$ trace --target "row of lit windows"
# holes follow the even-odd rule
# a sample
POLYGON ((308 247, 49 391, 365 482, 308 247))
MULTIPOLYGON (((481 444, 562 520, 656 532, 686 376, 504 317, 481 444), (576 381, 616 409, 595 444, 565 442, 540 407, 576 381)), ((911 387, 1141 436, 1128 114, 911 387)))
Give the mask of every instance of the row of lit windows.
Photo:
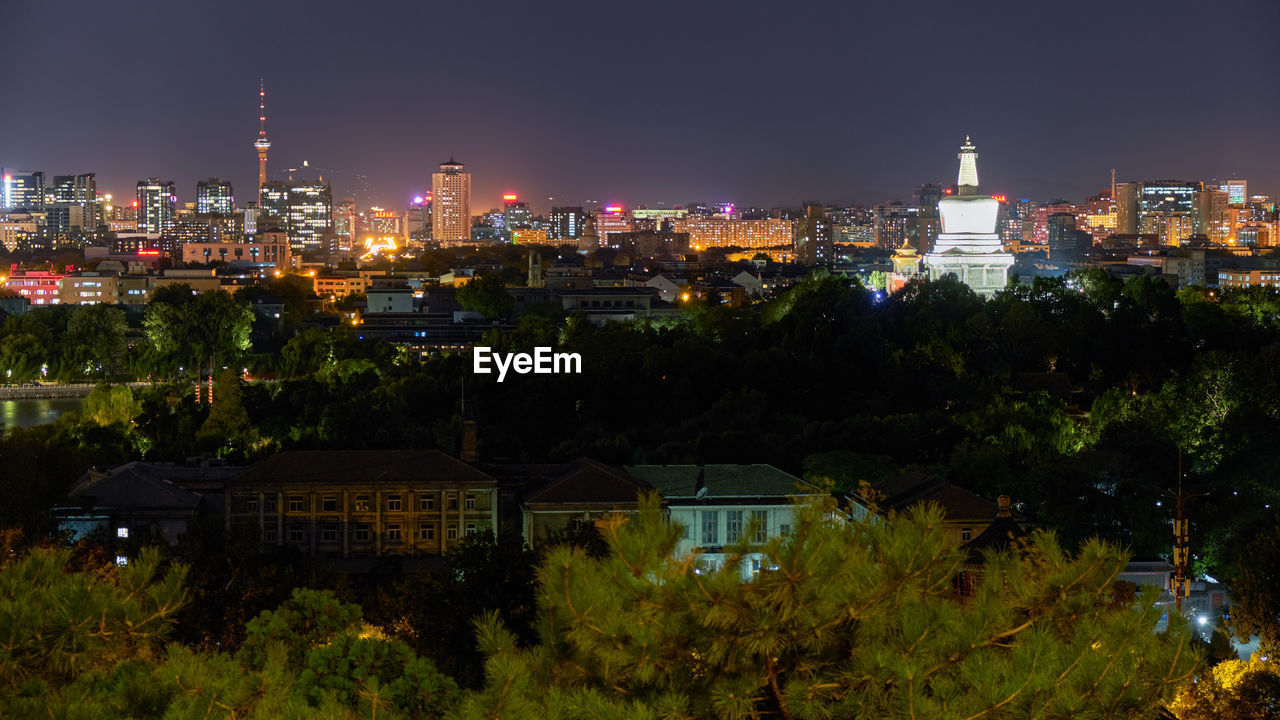
MULTIPOLYGON (((351 526, 351 539, 356 542, 368 542, 372 540, 374 531, 369 523, 358 523, 351 526)), ((386 524, 382 534, 382 541, 390 543, 398 543, 403 541, 405 537, 404 530, 400 524, 386 524)), ((337 542, 340 538, 340 527, 335 524, 326 524, 321 526, 318 536, 319 542, 337 542)), ((422 541, 435 541, 437 536, 435 523, 420 523, 417 529, 417 540, 422 541)), ((302 543, 307 541, 307 528, 300 526, 289 526, 286 531, 287 540, 292 543, 302 543)), ((446 540, 454 540, 458 538, 459 524, 450 522, 446 527, 446 540)), ((278 534, 276 528, 267 528, 264 532, 264 538, 267 543, 278 542, 278 534)), ((478 530, 477 523, 469 522, 462 525, 466 535, 474 535, 478 530)))
MULTIPOLYGON (((755 544, 761 544, 767 541, 767 526, 768 510, 751 510, 748 516, 743 510, 731 510, 726 511, 712 510, 698 512, 701 546, 710 546, 731 545, 742 541, 748 525, 754 529, 750 541, 755 544), (724 527, 724 543, 721 542, 721 531, 720 516, 723 511, 725 520, 724 527), (744 525, 744 519, 750 522, 744 525)), ((789 532, 789 526, 781 526, 783 534, 789 532)))
MULTIPOLYGON (((383 497, 383 509, 388 512, 403 512, 405 504, 401 494, 389 494, 383 497)), ((319 512, 340 512, 341 501, 338 495, 325 495, 320 498, 319 512)), ((353 496, 351 511, 356 512, 369 512, 372 506, 370 494, 358 494, 353 496)), ((431 511, 436 509, 436 495, 432 493, 417 493, 418 511, 431 511)), ((287 498, 288 513, 307 512, 306 496, 292 495, 287 498)), ((267 495, 263 500, 262 511, 266 513, 276 513, 278 509, 278 501, 274 495, 267 495)), ((463 502, 463 510, 473 510, 477 509, 477 498, 475 494, 467 493, 463 502)), ((445 500, 446 510, 458 510, 458 494, 448 493, 445 500)), ((246 512, 259 512, 259 502, 257 497, 250 496, 246 501, 246 512)))

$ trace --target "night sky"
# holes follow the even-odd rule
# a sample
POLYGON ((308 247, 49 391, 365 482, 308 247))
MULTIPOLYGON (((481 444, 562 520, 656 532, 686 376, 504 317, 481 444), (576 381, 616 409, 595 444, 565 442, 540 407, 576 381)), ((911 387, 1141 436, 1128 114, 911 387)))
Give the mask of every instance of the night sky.
POLYGON ((266 80, 272 179, 307 160, 333 181, 335 198, 359 193, 358 173, 371 189, 360 199, 399 208, 428 188, 434 166, 454 155, 473 173, 473 212, 498 205, 500 193, 516 191, 538 209, 593 200, 631 205, 726 200, 743 205, 794 206, 805 200, 868 204, 903 198, 920 182, 954 182, 957 150, 967 132, 978 147, 983 191, 1019 197, 1080 199, 1106 186, 1113 166, 1121 179, 1249 179, 1251 192, 1280 193, 1280 3, 1274 0, 1050 2, 690 2, 596 3, 476 2, 63 2, 0 0, 0 60, 7 79, 0 122, 0 166, 59 174, 96 171, 102 191, 131 197, 135 181, 154 174, 177 182, 180 202, 193 201, 196 180, 215 175, 234 182, 241 203, 254 194, 257 80, 266 80))

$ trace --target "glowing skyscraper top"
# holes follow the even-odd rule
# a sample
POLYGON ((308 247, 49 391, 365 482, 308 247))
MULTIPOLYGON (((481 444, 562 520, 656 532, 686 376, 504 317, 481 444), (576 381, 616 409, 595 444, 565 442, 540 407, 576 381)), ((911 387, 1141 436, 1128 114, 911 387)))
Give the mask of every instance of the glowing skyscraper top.
POLYGON ((254 146, 257 151, 259 163, 258 194, 259 206, 261 202, 262 187, 266 180, 266 169, 267 153, 271 145, 265 131, 265 93, 263 84, 260 79, 260 110, 259 114, 260 130, 254 146))

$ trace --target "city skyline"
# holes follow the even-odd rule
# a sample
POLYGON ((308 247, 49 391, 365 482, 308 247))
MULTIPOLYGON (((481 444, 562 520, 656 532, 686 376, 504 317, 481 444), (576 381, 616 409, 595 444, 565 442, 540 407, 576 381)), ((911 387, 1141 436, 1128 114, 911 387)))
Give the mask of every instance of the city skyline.
MULTIPOLYGON (((805 200, 868 205, 908 197, 913 186, 948 177, 947 153, 965 133, 984 146, 984 183, 994 192, 1040 200, 1085 197, 1108 185, 1113 166, 1121 180, 1248 178, 1254 192, 1275 193, 1280 142, 1269 121, 1280 102, 1270 88, 1280 53, 1262 32, 1280 12, 1272 3, 1238 0, 1205 16, 1190 2, 1168 3, 1157 18, 1137 8, 1082 4, 1074 12, 1094 20, 1087 35, 1054 24, 1047 11, 999 4, 976 7, 922 4, 939 21, 921 29, 906 52, 872 30, 904 22, 881 8, 806 7, 777 17, 753 5, 718 14, 696 9, 642 16, 502 6, 488 25, 466 8, 434 8, 429 28, 462 27, 462 49, 415 38, 427 11, 407 5, 380 5, 347 35, 341 50, 307 51, 306 32, 271 30, 299 25, 321 34, 343 22, 334 5, 259 8, 232 3, 226 15, 184 25, 189 8, 143 18, 90 4, 78 9, 89 22, 69 27, 57 46, 67 50, 45 58, 7 45, 3 59, 25 77, 87 62, 113 68, 153 55, 172 58, 148 78, 160 87, 140 106, 134 84, 98 83, 70 103, 56 88, 37 83, 22 88, 24 111, 0 118, 0 165, 51 174, 97 172, 100 188, 121 198, 141 178, 173 179, 182 202, 192 201, 197 179, 228 178, 246 199, 253 195, 259 78, 266 80, 270 180, 305 161, 333 182, 335 195, 398 208, 429 188, 431 172, 451 155, 475 174, 475 211, 500 206, 501 195, 514 191, 539 210, 593 200, 631 205, 731 200, 742 206, 797 206, 805 200), (1191 102, 1175 112, 1150 99, 1149 87, 1191 87, 1234 102, 1191 102), (1231 64, 1156 62, 1169 48, 1190 46, 1231 64), (511 47, 512 34, 554 38, 552 51, 522 55, 511 47), (1111 81, 1129 62, 1139 69, 1153 63, 1130 84, 1111 81), (121 26, 146 33, 147 44, 117 43, 121 26), (1075 39, 1081 53, 1042 51, 1075 39), (945 72, 960 57, 971 72, 945 72), (565 37, 538 34, 562 26, 565 37)), ((20 3, 5 10, 38 41, 50 26, 41 5, 20 3)))

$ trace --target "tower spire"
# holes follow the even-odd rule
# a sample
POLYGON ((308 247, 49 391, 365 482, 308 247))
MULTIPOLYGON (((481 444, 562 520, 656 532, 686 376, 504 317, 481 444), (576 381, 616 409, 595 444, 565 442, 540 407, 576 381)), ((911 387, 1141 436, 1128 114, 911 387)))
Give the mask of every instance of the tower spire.
POLYGON ((963 196, 976 195, 979 182, 976 164, 977 155, 975 146, 971 143, 970 136, 966 135, 965 142, 958 157, 960 164, 957 185, 957 193, 963 196))
POLYGON ((262 188, 266 180, 266 168, 267 154, 271 145, 265 130, 265 91, 262 79, 260 79, 259 102, 259 112, 260 130, 254 144, 258 156, 259 164, 258 193, 258 202, 261 207, 262 188))

